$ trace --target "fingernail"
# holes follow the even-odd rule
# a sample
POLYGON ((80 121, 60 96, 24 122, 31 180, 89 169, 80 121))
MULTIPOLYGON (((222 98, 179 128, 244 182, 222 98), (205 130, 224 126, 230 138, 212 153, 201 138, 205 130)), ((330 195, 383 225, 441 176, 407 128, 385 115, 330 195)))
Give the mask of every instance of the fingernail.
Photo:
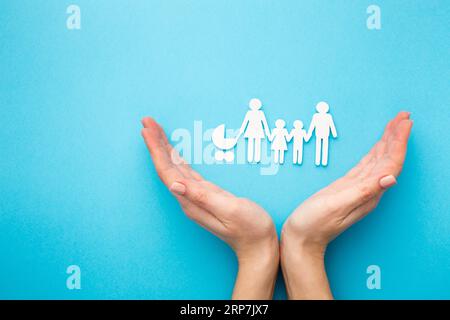
POLYGON ((175 182, 171 185, 170 190, 171 192, 177 195, 184 195, 186 191, 186 187, 182 183, 176 182, 175 182))
POLYGON ((380 179, 379 183, 382 188, 388 188, 396 184, 397 182, 396 178, 392 175, 388 175, 380 179))

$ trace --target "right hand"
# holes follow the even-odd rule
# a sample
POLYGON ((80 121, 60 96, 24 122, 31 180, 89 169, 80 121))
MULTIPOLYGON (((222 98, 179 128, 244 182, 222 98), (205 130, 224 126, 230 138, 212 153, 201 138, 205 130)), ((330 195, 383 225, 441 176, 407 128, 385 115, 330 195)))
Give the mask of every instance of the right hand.
POLYGON ((407 112, 401 112, 388 124, 382 138, 362 160, 359 164, 343 177, 318 192, 301 204, 291 215, 284 226, 284 233, 290 234, 294 233, 308 242, 313 242, 325 246, 340 233, 362 218, 376 207, 386 189, 396 183, 396 178, 400 174, 406 154, 407 144, 411 129, 412 123, 407 112))
MULTIPOLYGON (((409 112, 400 112, 387 126, 381 140, 377 142, 370 152, 362 159, 358 165, 351 170, 344 176, 312 196, 304 202, 292 213, 283 226, 281 244, 281 259, 283 272, 288 279, 299 280, 297 272, 298 264, 308 260, 314 262, 318 266, 323 263, 323 258, 327 244, 349 227, 364 217, 377 206, 385 190, 396 183, 396 179, 400 173, 406 156, 407 144, 412 125, 409 112)), ((327 276, 320 276, 322 280, 327 276)), ((322 296, 329 297, 329 293, 322 296)))

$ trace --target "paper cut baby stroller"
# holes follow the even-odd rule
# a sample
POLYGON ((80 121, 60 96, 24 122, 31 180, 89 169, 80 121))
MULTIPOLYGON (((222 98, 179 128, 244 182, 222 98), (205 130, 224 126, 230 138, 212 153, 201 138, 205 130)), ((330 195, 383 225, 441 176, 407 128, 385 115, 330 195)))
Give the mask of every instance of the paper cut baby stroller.
POLYGON ((232 150, 236 145, 239 138, 241 134, 239 134, 234 138, 225 138, 225 124, 222 124, 215 128, 212 134, 212 141, 217 148, 220 149, 215 152, 215 158, 217 161, 221 161, 225 160, 227 162, 232 162, 234 159, 234 151, 232 150))

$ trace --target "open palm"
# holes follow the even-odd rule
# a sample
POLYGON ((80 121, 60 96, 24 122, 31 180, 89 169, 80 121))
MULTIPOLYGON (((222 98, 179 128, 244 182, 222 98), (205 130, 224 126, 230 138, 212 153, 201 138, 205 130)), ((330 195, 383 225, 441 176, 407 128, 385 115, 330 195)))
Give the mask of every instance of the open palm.
POLYGON ((282 238, 287 237, 292 241, 311 243, 323 248, 333 239, 350 226, 363 217, 376 207, 384 191, 389 187, 396 183, 396 177, 400 174, 406 154, 407 144, 412 125, 408 112, 401 112, 386 126, 383 136, 360 162, 344 176, 312 196, 300 205, 291 215, 283 227, 282 238))
POLYGON ((260 248, 266 248, 268 244, 278 250, 277 237, 274 225, 270 217, 265 210, 255 203, 247 199, 237 197, 204 179, 187 164, 170 144, 161 126, 151 118, 144 118, 142 122, 144 127, 142 133, 147 146, 150 152, 157 172, 162 181, 172 192, 176 197, 186 215, 193 220, 229 244, 235 251, 238 257, 244 259, 252 254, 256 254, 260 248))

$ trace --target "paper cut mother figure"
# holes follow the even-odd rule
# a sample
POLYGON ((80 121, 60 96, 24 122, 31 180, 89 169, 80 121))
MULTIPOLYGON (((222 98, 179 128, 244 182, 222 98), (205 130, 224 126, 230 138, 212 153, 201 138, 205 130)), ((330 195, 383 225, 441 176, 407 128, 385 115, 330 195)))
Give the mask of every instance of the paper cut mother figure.
POLYGON ((256 163, 260 162, 261 158, 261 140, 266 138, 266 136, 270 136, 270 132, 264 112, 260 110, 262 106, 261 100, 255 98, 250 100, 249 105, 250 110, 246 114, 238 135, 239 136, 245 131, 244 137, 248 139, 247 160, 251 162, 255 161, 256 163))

